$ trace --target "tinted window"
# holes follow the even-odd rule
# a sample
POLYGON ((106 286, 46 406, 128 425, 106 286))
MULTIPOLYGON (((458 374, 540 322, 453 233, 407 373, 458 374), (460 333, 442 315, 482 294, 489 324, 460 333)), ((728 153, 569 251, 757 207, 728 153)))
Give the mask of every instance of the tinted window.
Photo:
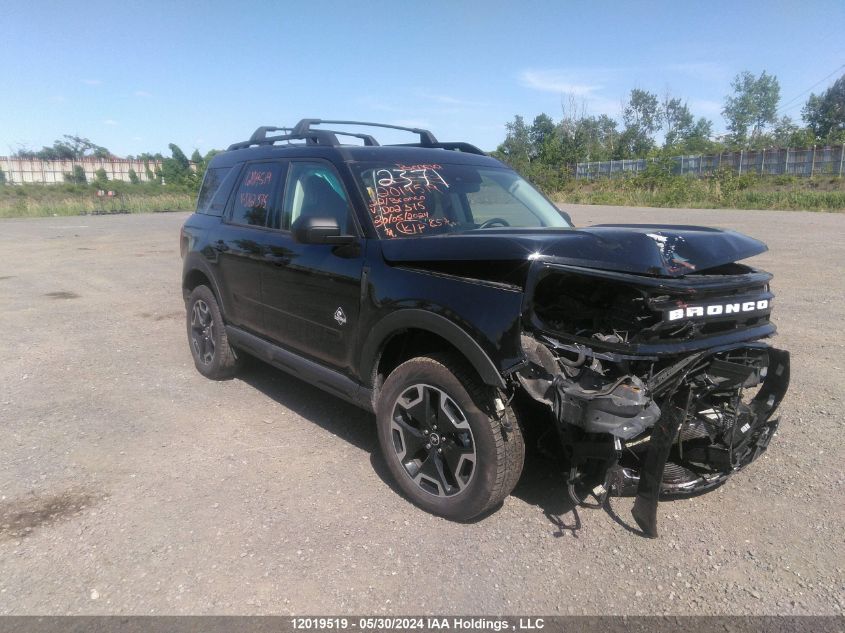
POLYGON ((278 183, 281 172, 281 165, 277 163, 255 163, 247 165, 242 175, 232 203, 231 221, 234 223, 266 227, 268 215, 271 211, 271 206, 273 202, 273 193, 278 183))
POLYGON ((284 210, 280 228, 289 229, 300 217, 335 217, 343 233, 347 233, 351 209, 346 193, 335 170, 329 165, 319 162, 291 162, 285 191, 284 210))
POLYGON ((209 213, 210 206, 214 197, 225 177, 231 168, 230 167, 221 168, 207 169, 198 197, 197 204, 197 213, 209 213))

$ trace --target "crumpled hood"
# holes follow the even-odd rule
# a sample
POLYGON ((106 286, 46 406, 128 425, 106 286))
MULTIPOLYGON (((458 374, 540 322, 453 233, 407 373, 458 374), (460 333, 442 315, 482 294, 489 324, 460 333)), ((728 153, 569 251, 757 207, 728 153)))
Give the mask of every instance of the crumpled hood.
POLYGON ((759 254, 768 250, 764 243, 734 231, 692 226, 615 224, 570 230, 556 229, 485 229, 467 233, 419 238, 384 240, 380 242, 385 259, 394 263, 449 261, 515 261, 548 258, 557 263, 645 275, 677 277, 693 272, 702 271, 759 254))

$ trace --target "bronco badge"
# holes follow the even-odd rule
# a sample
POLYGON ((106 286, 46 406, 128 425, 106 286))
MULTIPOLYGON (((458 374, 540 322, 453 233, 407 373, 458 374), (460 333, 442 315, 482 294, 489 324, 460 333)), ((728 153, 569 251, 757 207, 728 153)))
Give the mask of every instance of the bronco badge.
POLYGON ((334 314, 334 318, 338 323, 338 324, 342 326, 346 324, 347 320, 346 316, 344 312, 341 307, 338 307, 334 314))

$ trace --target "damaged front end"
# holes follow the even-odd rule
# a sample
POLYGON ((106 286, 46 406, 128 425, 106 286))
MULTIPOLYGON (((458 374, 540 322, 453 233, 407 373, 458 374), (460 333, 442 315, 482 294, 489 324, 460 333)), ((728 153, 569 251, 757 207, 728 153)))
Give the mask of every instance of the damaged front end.
POLYGON ((522 345, 527 361, 512 375, 533 399, 547 404, 553 412, 557 432, 570 463, 569 492, 575 502, 586 505, 584 490, 592 490, 601 505, 606 494, 636 496, 632 514, 646 536, 657 537, 656 514, 659 497, 692 494, 713 488, 765 451, 779 423, 774 414, 789 384, 789 354, 759 341, 776 332, 769 319, 773 297, 769 289, 769 274, 736 263, 676 278, 654 277, 581 268, 546 260, 534 262, 527 285, 522 345))

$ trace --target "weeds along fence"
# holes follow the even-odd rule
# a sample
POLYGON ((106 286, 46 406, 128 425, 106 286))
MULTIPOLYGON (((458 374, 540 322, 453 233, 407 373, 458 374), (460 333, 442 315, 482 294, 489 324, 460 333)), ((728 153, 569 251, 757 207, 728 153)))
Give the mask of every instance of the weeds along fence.
MULTIPOLYGON (((673 175, 705 176, 722 169, 732 169, 739 174, 774 175, 790 175, 802 177, 823 176, 845 176, 845 145, 803 149, 780 149, 754 150, 706 155, 691 155, 671 157, 673 175)), ((650 164, 655 163, 659 159, 628 159, 577 163, 575 169, 575 179, 587 180, 623 177, 645 171, 650 164)))
POLYGON ((75 166, 81 167, 89 183, 95 179, 98 170, 104 170, 109 180, 130 181, 130 170, 134 171, 140 183, 152 181, 155 170, 161 168, 161 161, 153 160, 85 157, 80 159, 46 160, 8 156, 0 156, 0 169, 5 173, 5 183, 10 184, 57 184, 65 182, 65 175, 73 172, 75 166))

